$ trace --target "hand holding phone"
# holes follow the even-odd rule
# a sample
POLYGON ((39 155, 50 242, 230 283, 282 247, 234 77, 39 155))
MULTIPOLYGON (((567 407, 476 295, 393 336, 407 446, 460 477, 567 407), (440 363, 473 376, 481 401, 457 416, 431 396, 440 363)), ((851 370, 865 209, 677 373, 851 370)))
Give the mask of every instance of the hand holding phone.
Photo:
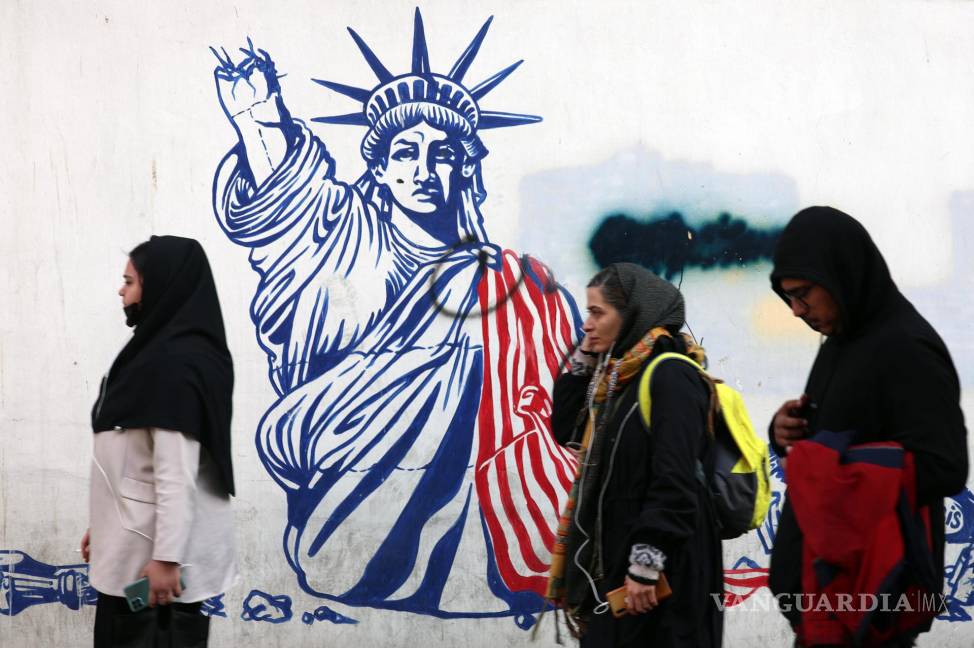
POLYGON ((161 561, 151 560, 141 572, 141 578, 125 587, 124 592, 130 608, 134 612, 157 605, 167 605, 180 596, 185 586, 178 563, 161 561))
MULTIPOLYGON (((126 586, 123 591, 129 608, 132 612, 138 612, 150 606, 150 583, 148 577, 144 577, 126 586)), ((185 584, 181 575, 179 581, 180 591, 185 588, 185 584)))
POLYGON ((773 430, 774 442, 787 452, 794 443, 808 436, 810 428, 809 418, 814 411, 815 406, 811 402, 807 395, 802 394, 801 398, 787 401, 778 409, 773 420, 773 430))
MULTIPOLYGON (((624 584, 623 586, 606 593, 607 601, 614 617, 619 618, 624 616, 630 613, 630 608, 627 588, 624 584)), ((661 572, 655 587, 655 592, 657 604, 672 595, 672 591, 666 578, 664 573, 661 572)))
POLYGON ((144 577, 124 587, 123 592, 129 608, 133 612, 138 612, 149 607, 149 582, 148 578, 144 577))

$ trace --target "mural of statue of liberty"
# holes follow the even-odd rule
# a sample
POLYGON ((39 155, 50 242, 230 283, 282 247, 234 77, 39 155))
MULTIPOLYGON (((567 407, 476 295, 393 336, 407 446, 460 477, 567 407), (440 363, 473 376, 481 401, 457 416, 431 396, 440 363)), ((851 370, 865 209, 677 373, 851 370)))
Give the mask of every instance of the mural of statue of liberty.
POLYGON ((221 227, 233 243, 250 248, 250 263, 261 278, 250 309, 259 344, 268 356, 269 378, 278 396, 260 421, 256 440, 263 465, 287 495, 288 516, 283 539, 285 555, 306 592, 350 605, 409 611, 441 617, 516 616, 523 628, 540 609, 556 522, 574 474, 574 459, 549 436, 550 394, 554 378, 579 331, 581 320, 572 300, 540 262, 494 245, 487 236, 480 209, 485 198, 480 163, 487 153, 479 131, 540 121, 536 116, 481 110, 479 102, 518 66, 513 65, 471 88, 463 80, 488 31, 489 19, 447 74, 431 72, 422 18, 416 10, 411 71, 393 75, 355 31, 348 29, 379 82, 370 90, 324 80, 317 82, 360 103, 360 111, 311 121, 366 127, 360 150, 368 170, 352 185, 339 181, 326 145, 286 109, 272 56, 250 45, 236 64, 224 50, 214 74, 220 102, 240 138, 220 164, 214 180, 214 208, 221 227))

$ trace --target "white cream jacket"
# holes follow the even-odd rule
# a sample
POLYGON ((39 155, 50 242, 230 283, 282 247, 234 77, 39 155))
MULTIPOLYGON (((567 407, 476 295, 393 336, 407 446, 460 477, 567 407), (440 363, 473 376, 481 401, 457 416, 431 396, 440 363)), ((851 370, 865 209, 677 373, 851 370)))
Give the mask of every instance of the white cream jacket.
POLYGON ((138 578, 150 559, 180 563, 186 587, 179 602, 196 602, 224 592, 233 584, 237 575, 232 511, 229 496, 222 491, 216 465, 198 441, 182 433, 152 428, 104 431, 94 435, 90 496, 90 582, 97 591, 122 597, 124 587, 138 578))

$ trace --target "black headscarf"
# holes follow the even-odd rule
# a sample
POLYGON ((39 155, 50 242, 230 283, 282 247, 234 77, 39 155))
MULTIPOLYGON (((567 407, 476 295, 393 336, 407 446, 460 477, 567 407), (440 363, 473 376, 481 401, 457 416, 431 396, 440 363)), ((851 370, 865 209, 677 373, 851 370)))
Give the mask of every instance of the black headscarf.
POLYGON ((862 327, 896 300, 900 295, 882 255, 863 226, 851 216, 831 207, 809 207, 797 213, 783 230, 773 255, 774 267, 771 276, 772 287, 787 304, 788 300, 781 288, 781 280, 785 278, 804 279, 822 286, 838 304, 841 321, 840 336, 854 336, 862 327))
POLYGON ((669 282, 659 277, 640 265, 626 262, 619 262, 608 266, 616 272, 626 300, 626 307, 622 310, 623 322, 612 355, 620 356, 633 347, 650 330, 655 327, 682 327, 685 322, 685 306, 683 297, 679 290, 669 282))
POLYGON ((153 236, 145 247, 145 260, 140 271, 142 282, 141 318, 132 338, 115 359, 92 411, 92 426, 95 433, 116 428, 136 428, 153 427, 177 431, 193 436, 208 451, 218 467, 226 492, 234 494, 230 427, 232 408, 233 366, 226 342, 223 320, 213 277, 203 249, 196 240, 172 236, 153 236))

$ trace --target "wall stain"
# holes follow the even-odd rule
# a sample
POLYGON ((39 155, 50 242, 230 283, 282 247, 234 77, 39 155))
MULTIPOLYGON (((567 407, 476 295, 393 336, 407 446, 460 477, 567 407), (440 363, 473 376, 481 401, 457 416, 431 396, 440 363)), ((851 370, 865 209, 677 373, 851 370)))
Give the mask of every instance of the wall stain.
POLYGON ((636 263, 667 279, 671 279, 687 268, 697 267, 703 269, 739 267, 744 268, 751 264, 771 259, 775 243, 782 230, 780 226, 764 229, 751 226, 747 221, 724 212, 695 228, 687 223, 681 213, 674 211, 644 220, 622 213, 611 214, 602 220, 588 243, 596 264, 602 268, 612 263, 626 261, 636 263))

